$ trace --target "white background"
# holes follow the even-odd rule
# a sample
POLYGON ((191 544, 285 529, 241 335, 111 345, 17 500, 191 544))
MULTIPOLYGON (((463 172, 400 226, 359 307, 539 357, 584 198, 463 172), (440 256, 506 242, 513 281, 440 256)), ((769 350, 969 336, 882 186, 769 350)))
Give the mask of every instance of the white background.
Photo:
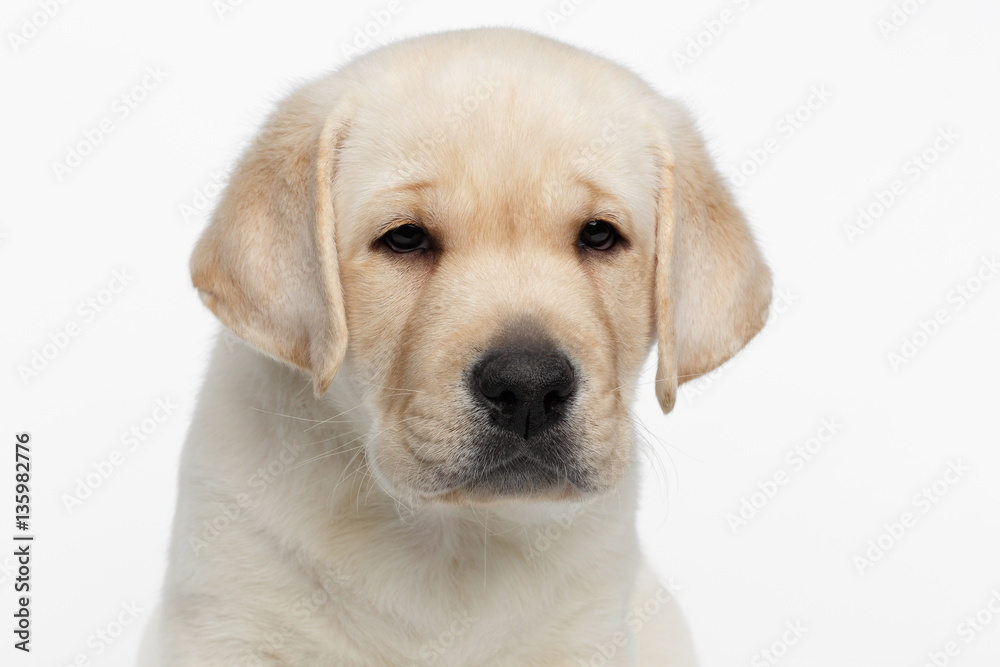
MULTIPOLYGON (((969 667, 1000 664, 1000 616, 987 608, 1000 609, 1000 442, 997 432, 1000 281, 988 262, 999 252, 1000 5, 986 0, 904 2, 894 0, 702 2, 620 1, 470 3, 400 0, 400 10, 377 34, 378 41, 480 24, 522 26, 598 52, 634 68, 660 90, 690 104, 753 224, 779 288, 771 322, 746 351, 711 377, 685 387, 671 416, 662 417, 648 385, 635 409, 645 428, 651 465, 640 524, 647 551, 661 574, 675 583, 705 666, 771 664, 757 652, 781 641, 787 622, 807 629, 777 664, 831 666, 922 665, 953 640, 958 651, 947 663, 969 667), (882 535, 883 555, 868 567, 856 561, 905 511, 915 519, 897 538, 882 535), (828 441, 799 470, 785 455, 820 434, 828 441), (967 471, 938 485, 933 504, 913 497, 943 478, 951 463, 967 471), (736 531, 730 522, 745 498, 759 507, 736 531), (972 634, 959 624, 978 612, 985 625, 972 634), (877 214, 854 230, 861 207, 877 214), (784 472, 786 483, 769 489, 767 481, 784 472), (784 118, 798 113, 794 132, 784 118), (830 438, 822 420, 836 423, 830 438)), ((1 542, 12 545, 13 434, 29 430, 33 439, 33 651, 29 658, 12 649, 12 547, 0 546, 0 665, 132 665, 142 627, 158 594, 173 506, 178 456, 217 324, 190 287, 186 264, 220 179, 270 107, 293 84, 344 63, 343 51, 386 2, 336 3, 248 0, 232 8, 211 0, 154 3, 96 0, 60 5, 46 21, 37 1, 7 0, 0 17, 3 102, 0 231, 3 338, 0 496, 1 542), (53 168, 107 117, 112 130, 61 180, 53 168), (71 512, 64 500, 118 449, 121 463, 71 512), (108 646, 95 638, 133 602, 140 617, 108 646), (122 440, 124 432, 145 426, 149 433, 133 451, 122 440), (176 406, 161 424, 150 421, 159 400, 176 406), (36 374, 24 373, 36 352, 49 354, 36 374), (134 97, 126 118, 121 95, 134 97)))

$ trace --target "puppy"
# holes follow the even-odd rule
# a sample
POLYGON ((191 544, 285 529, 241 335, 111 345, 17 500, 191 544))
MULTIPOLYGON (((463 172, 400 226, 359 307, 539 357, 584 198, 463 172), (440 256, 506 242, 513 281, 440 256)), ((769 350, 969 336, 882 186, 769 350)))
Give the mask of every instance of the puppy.
POLYGON ((674 406, 678 384, 712 370, 737 352, 766 322, 771 278, 751 235, 686 112, 618 65, 567 45, 514 29, 482 29, 426 36, 381 48, 288 96, 242 158, 191 260, 193 282, 204 302, 228 329, 216 347, 183 454, 178 504, 161 609, 149 633, 143 665, 477 666, 686 665, 694 663, 686 628, 671 596, 642 565, 636 535, 636 437, 630 413, 642 364, 656 344, 656 395, 665 413, 674 406))

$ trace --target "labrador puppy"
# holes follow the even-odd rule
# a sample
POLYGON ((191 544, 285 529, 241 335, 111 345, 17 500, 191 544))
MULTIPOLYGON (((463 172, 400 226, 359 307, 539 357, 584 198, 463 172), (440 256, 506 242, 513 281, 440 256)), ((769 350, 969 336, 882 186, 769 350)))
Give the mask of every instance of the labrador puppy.
POLYGON ((771 277, 747 225, 685 111, 616 63, 518 29, 480 29, 425 36, 381 48, 294 92, 281 103, 242 158, 191 260, 193 282, 204 302, 227 328, 216 347, 183 454, 176 516, 161 609, 149 633, 143 665, 360 667, 414 665, 493 666, 690 665, 694 655, 673 597, 641 563, 635 525, 637 494, 636 434, 630 412, 643 362, 656 344, 656 395, 665 413, 673 408, 678 384, 710 371, 735 354, 766 322, 771 277))

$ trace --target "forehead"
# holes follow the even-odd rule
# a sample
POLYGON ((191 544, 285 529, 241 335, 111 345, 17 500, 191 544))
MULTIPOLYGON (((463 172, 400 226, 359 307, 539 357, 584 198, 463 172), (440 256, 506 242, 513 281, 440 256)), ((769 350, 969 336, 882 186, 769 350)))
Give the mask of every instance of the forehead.
POLYGON ((394 216, 477 221, 478 228, 488 225, 538 227, 538 222, 608 214, 625 226, 640 225, 652 219, 657 172, 643 96, 631 82, 571 66, 557 58, 537 57, 531 67, 527 59, 487 51, 404 68, 390 77, 381 70, 382 80, 370 85, 340 153, 336 188, 340 221, 364 229, 394 216))

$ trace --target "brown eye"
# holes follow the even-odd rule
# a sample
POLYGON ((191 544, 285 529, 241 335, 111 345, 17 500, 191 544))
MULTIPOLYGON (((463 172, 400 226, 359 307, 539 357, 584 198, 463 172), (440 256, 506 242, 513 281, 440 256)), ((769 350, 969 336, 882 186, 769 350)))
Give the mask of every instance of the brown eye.
POLYGON ((405 224, 389 231, 382 237, 382 241, 392 250, 399 253, 405 253, 430 247, 429 238, 425 231, 419 226, 412 224, 405 224))
POLYGON ((584 225, 580 233, 578 243, 580 246, 602 251, 612 248, 618 241, 618 234, 614 227, 608 222, 604 220, 591 220, 584 225))

